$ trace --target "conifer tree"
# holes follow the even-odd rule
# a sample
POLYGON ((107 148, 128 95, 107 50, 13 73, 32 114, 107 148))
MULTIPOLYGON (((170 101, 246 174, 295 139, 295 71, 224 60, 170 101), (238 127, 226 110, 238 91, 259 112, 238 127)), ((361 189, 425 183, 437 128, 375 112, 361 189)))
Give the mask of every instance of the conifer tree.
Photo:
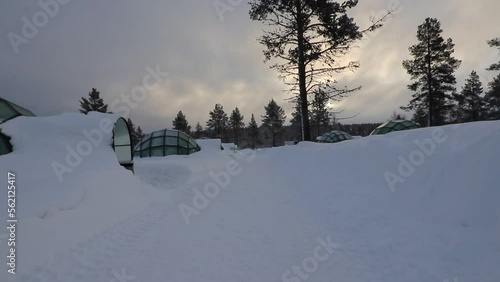
POLYGON ((80 101, 80 105, 81 109, 79 111, 84 114, 86 114, 89 112, 94 111, 98 112, 107 113, 107 111, 108 105, 104 103, 103 99, 101 98, 100 97, 100 92, 96 90, 98 89, 92 88, 92 90, 89 94, 89 95, 88 99, 83 97, 82 97, 80 101))
POLYGON ((135 146, 142 138, 145 135, 140 127, 141 126, 137 127, 135 125, 129 117, 127 120, 127 121, 131 137, 132 148, 133 147, 134 149, 135 146))
MULTIPOLYGON (((488 45, 493 48, 497 48, 499 51, 500 53, 500 37, 488 41, 488 45)), ((500 61, 497 63, 493 64, 486 69, 489 71, 500 71, 500 61)))
POLYGON ((401 108, 405 110, 414 110, 426 115, 427 119, 427 126, 443 125, 450 109, 450 99, 455 90, 456 79, 454 73, 459 67, 461 62, 453 57, 454 49, 454 44, 451 38, 446 40, 441 35, 443 31, 440 23, 437 19, 431 18, 427 18, 423 24, 418 27, 417 38, 419 42, 409 48, 410 53, 413 59, 404 61, 403 66, 414 82, 407 87, 414 92, 413 98, 406 107, 401 108))
POLYGON ((198 139, 202 137, 203 137, 203 128, 199 122, 198 122, 195 127, 194 138, 198 139))
POLYGON ((253 114, 252 113, 251 119, 248 126, 248 136, 249 144, 252 149, 255 149, 258 144, 260 144, 259 133, 259 129, 253 114))
MULTIPOLYGON (((486 92, 485 99, 487 115, 487 119, 500 119, 500 72, 488 85, 488 91, 486 92)), ((500 49, 500 38, 489 40, 488 43, 491 47, 500 49)), ((491 65, 487 70, 490 71, 500 71, 500 62, 491 65)))
POLYGON ((173 129, 181 131, 189 134, 191 130, 191 127, 190 127, 186 118, 182 111, 179 111, 172 123, 173 127, 173 129))
POLYGON ((342 2, 318 0, 252 0, 250 4, 250 18, 255 21, 260 21, 273 28, 269 31, 265 31, 259 42, 264 45, 264 52, 265 60, 277 59, 277 63, 270 67, 276 69, 287 85, 291 86, 291 92, 298 95, 301 108, 303 140, 311 141, 309 118, 308 96, 313 90, 322 89, 331 95, 340 96, 350 91, 337 91, 334 86, 335 80, 331 78, 337 73, 348 70, 353 70, 359 67, 359 62, 342 62, 341 58, 367 33, 378 29, 391 11, 382 18, 376 19, 366 29, 361 30, 352 18, 348 15, 349 11, 357 6, 358 0, 347 0, 342 2))
POLYGON ((281 137, 283 133, 283 126, 286 119, 285 113, 282 107, 281 107, 272 99, 265 108, 265 114, 262 118, 263 126, 267 128, 271 131, 272 137, 272 146, 275 147, 277 146, 277 139, 281 137))
POLYGON ((141 128, 142 127, 138 126, 135 131, 135 135, 137 140, 140 141, 145 135, 145 134, 141 128))
POLYGON ((329 97, 327 93, 321 90, 319 90, 314 93, 314 98, 311 105, 312 106, 311 115, 311 119, 315 132, 315 136, 319 136, 325 133, 324 131, 327 130, 330 120, 329 112, 328 111, 327 104, 329 100, 329 97))
POLYGON ((471 122, 480 120, 483 114, 484 110, 483 97, 482 99, 483 89, 482 84, 479 77, 475 71, 472 71, 468 79, 467 78, 465 84, 463 87, 461 93, 453 95, 456 102, 456 106, 453 112, 455 117, 455 122, 464 122, 471 121, 471 122))
POLYGON ((301 110, 300 102, 296 101, 295 108, 294 106, 294 111, 292 112, 291 117, 292 117, 290 121, 292 129, 293 134, 293 138, 296 140, 302 140, 302 135, 303 135, 302 131, 301 110))
POLYGON ((233 134, 235 145, 239 145, 242 127, 243 129, 245 125, 243 121, 244 118, 237 107, 232 111, 232 112, 229 119, 229 124, 231 128, 233 134))
POLYGON ((222 105, 218 104, 216 104, 214 110, 209 112, 209 119, 206 124, 208 130, 210 131, 213 138, 217 138, 226 139, 226 133, 228 125, 228 117, 226 113, 225 113, 222 105))

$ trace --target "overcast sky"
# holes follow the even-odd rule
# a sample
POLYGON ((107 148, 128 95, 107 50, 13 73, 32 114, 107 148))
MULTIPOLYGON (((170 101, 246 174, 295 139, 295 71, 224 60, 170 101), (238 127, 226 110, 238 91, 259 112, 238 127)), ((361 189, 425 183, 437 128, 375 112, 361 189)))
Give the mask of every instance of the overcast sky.
MULTIPOLYGON (((149 93, 148 98, 131 111, 131 119, 147 131, 171 127, 173 118, 179 110, 183 110, 193 128, 197 121, 205 126, 209 111, 220 102, 227 113, 238 106, 248 122, 252 112, 260 118, 265 104, 272 98, 285 107, 288 119, 294 106, 286 101, 285 85, 277 78, 277 73, 263 62, 262 47, 257 41, 263 26, 249 19, 246 1, 220 16, 214 7, 214 0, 193 0, 183 1, 157 0, 61 1, 58 11, 48 16, 48 22, 44 25, 43 10, 37 0, 1 1, 0 8, 0 83, 2 87, 0 96, 26 107, 39 116, 78 111, 80 97, 87 95, 94 86, 108 104, 124 95, 129 95, 134 87, 141 85, 148 66, 171 74, 165 82, 149 93), (23 36, 23 17, 33 24, 34 15, 41 27, 28 38, 23 36), (9 34, 25 37, 15 53, 9 34)), ((335 77, 341 85, 353 87, 361 85, 363 89, 333 106, 345 110, 345 115, 360 114, 348 123, 385 121, 393 111, 408 103, 411 94, 406 87, 410 80, 402 66, 402 61, 409 58, 408 47, 416 42, 416 30, 426 17, 437 17, 441 22, 445 38, 452 38, 456 46, 455 56, 463 62, 456 75, 459 89, 472 70, 476 70, 485 85, 494 76, 483 69, 500 59, 498 52, 487 46, 486 41, 500 36, 499 2, 495 0, 468 1, 464 0, 402 0, 400 13, 396 15, 376 34, 366 39, 344 59, 361 61, 361 68, 355 73, 344 73, 335 77)), ((369 18, 394 5, 395 0, 363 0, 351 14, 362 28, 368 24, 369 18)), ((221 3, 234 3, 239 1, 217 0, 221 3)))

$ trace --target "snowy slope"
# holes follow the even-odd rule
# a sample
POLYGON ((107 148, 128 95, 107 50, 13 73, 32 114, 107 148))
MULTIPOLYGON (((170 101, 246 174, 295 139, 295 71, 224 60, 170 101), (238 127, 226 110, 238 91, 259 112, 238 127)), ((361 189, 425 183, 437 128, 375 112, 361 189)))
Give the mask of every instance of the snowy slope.
MULTIPOLYGON (((399 281, 500 281, 500 215, 499 162, 500 122, 484 122, 432 129, 422 129, 363 138, 336 144, 301 143, 295 146, 254 151, 244 150, 238 152, 220 151, 212 140, 201 141, 202 151, 192 155, 136 160, 136 176, 132 175, 113 162, 112 152, 106 145, 89 156, 87 168, 73 172, 64 182, 58 184, 57 177, 48 177, 43 173, 29 174, 34 165, 42 172, 47 161, 51 162, 65 146, 52 144, 57 140, 47 140, 52 149, 40 154, 33 165, 26 165, 28 150, 0 158, 1 169, 14 166, 20 176, 19 186, 29 191, 42 190, 52 194, 57 189, 89 190, 91 196, 71 210, 59 209, 51 216, 43 218, 32 212, 26 212, 19 234, 19 267, 17 276, 8 275, 4 281, 262 281, 399 281), (33 256, 31 248, 39 249, 33 256), (61 244, 50 236, 61 239, 61 244)), ((13 120, 2 131, 21 130, 41 121, 13 120)), ((20 201, 51 207, 27 192, 20 201)), ((81 140, 77 130, 57 141, 81 140)), ((70 198, 56 193, 52 198, 68 204, 70 198)), ((34 146, 35 140, 21 139, 12 142, 34 146)))
MULTIPOLYGON (((0 157, 1 179, 3 186, 0 205, 2 220, 6 219, 7 204, 6 197, 7 174, 8 170, 16 174, 17 217, 19 221, 18 252, 24 270, 39 263, 57 251, 66 250, 78 242, 86 240, 98 231, 108 228, 110 224, 133 215, 149 206, 150 200, 141 189, 141 182, 135 178, 133 174, 120 166, 111 147, 113 125, 118 117, 111 115, 91 113, 87 116, 69 113, 51 117, 18 117, 0 126, 3 133, 12 137, 13 153, 0 157), (53 168, 56 162, 72 170, 58 175, 53 168), (93 144, 85 133, 94 132, 93 144), (81 146, 82 142, 91 145, 89 150, 81 146), (101 123, 108 126, 101 128, 101 123)), ((4 255, 6 245, 2 244, 0 247, 4 255)), ((3 271, 6 264, 2 264, 3 271)))

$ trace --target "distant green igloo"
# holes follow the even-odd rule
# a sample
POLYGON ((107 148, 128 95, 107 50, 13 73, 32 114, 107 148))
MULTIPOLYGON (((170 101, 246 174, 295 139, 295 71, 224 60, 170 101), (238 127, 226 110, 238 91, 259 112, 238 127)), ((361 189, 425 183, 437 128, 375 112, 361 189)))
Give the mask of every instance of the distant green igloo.
POLYGON ((200 147, 191 136, 181 131, 164 129, 166 130, 155 131, 143 137, 134 149, 134 156, 142 158, 145 157, 164 156, 173 155, 188 155, 200 151, 200 147))
POLYGON ((417 124, 412 121, 404 120, 394 120, 381 125, 374 130, 372 132, 370 135, 382 135, 386 134, 390 132, 398 131, 416 129, 420 127, 417 124))
POLYGON ((336 143, 344 141, 353 139, 353 137, 349 134, 345 132, 336 130, 338 131, 332 131, 325 134, 320 137, 317 138, 318 143, 336 143))

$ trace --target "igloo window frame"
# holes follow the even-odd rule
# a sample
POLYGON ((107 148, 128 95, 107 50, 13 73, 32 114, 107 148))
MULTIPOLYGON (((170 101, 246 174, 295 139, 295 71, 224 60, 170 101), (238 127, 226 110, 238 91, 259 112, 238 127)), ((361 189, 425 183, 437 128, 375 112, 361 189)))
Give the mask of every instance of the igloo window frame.
POLYGON ((130 128, 128 122, 123 118, 119 118, 115 123, 113 130, 113 138, 112 147, 116 155, 119 164, 129 170, 134 171, 133 167, 134 167, 133 161, 134 157, 132 144, 132 140, 130 128))

